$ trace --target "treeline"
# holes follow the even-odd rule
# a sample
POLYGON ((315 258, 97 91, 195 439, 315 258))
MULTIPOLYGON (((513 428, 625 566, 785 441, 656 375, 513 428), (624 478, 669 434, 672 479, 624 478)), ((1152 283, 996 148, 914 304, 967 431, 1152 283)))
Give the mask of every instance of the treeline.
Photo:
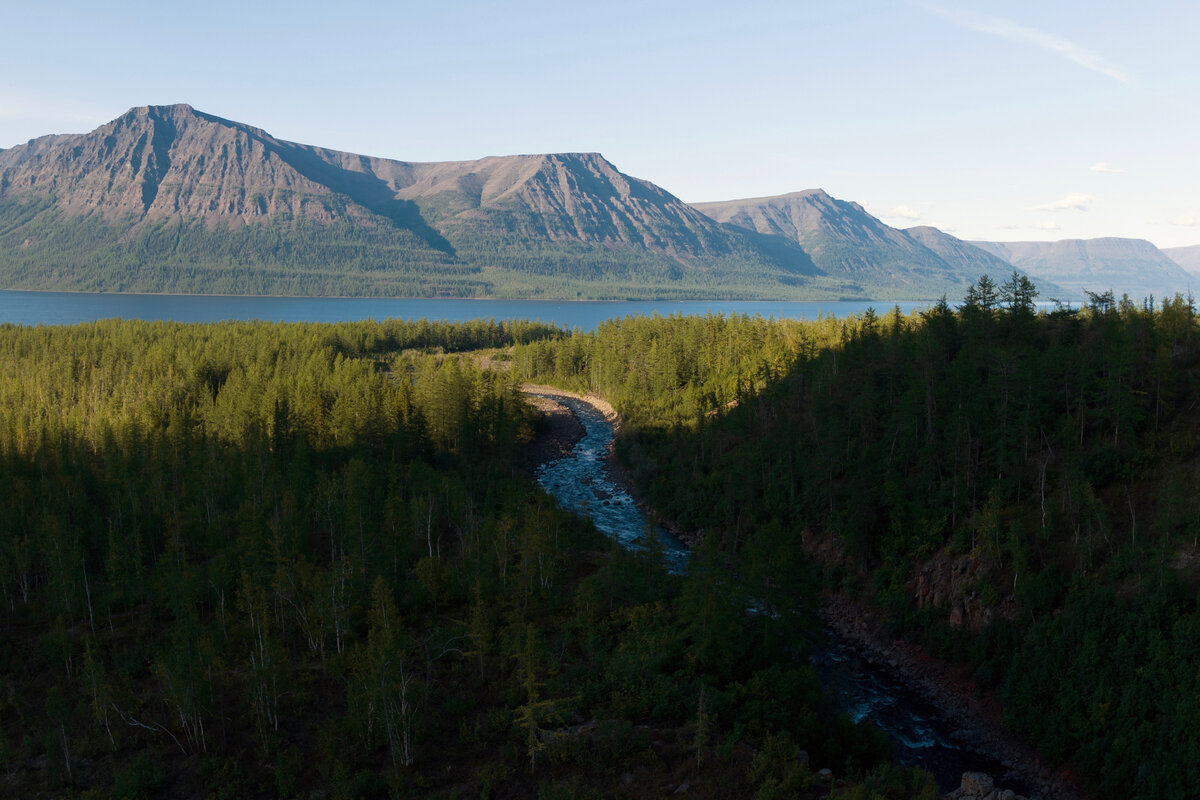
POLYGON ((704 530, 735 558, 741 573, 759 575, 764 595, 776 576, 804 561, 802 540, 823 555, 827 588, 866 596, 888 611, 893 625, 945 656, 974 662, 977 682, 998 692, 1009 724, 1053 760, 1072 766, 1101 797, 1171 798, 1200 794, 1200 674, 1199 550, 1200 522, 1200 413, 1196 408, 1200 339, 1195 304, 1179 296, 1155 303, 1095 293, 1084 308, 1035 312, 1036 288, 1016 275, 1002 286, 982 278, 959 309, 942 302, 907 317, 898 311, 806 324, 736 320, 635 320, 603 327, 594 335, 519 348, 516 362, 575 386, 612 393, 639 424, 626 427, 619 450, 651 505, 684 528, 704 530), (698 333, 706 327, 730 335, 723 352, 698 333))
POLYGON ((317 222, 282 213, 248 224, 210 226, 206 221, 139 221, 132 217, 108 220, 99 214, 62 216, 48 197, 0 205, 0 283, 9 288, 85 291, 328 296, 424 297, 507 297, 610 300, 634 298, 651 299, 826 297, 862 294, 863 288, 808 275, 801 276, 748 252, 698 256, 685 263, 671 256, 641 249, 549 241, 538 218, 522 216, 487 225, 453 223, 446 225, 450 242, 411 212, 360 217, 335 204, 323 210, 332 218, 317 222))
POLYGON ((87 291, 100 291, 353 296, 476 296, 488 294, 489 284, 479 279, 477 267, 458 262, 436 239, 427 242, 416 232, 381 221, 359 220, 344 215, 324 224, 278 216, 262 223, 229 227, 198 222, 146 222, 129 231, 134 219, 107 220, 98 214, 64 218, 54 212, 48 199, 5 204, 0 212, 0 275, 7 287, 87 291))
POLYGON ((524 446, 538 424, 514 387, 516 376, 490 372, 444 350, 541 340, 561 333, 538 325, 393 323, 192 325, 109 321, 66 328, 0 328, 0 795, 134 798, 160 796, 302 796, 581 797, 658 795, 662 786, 686 783, 711 796, 817 796, 820 765, 866 781, 842 787, 865 796, 933 798, 929 777, 888 766, 886 742, 830 712, 810 669, 778 632, 794 622, 786 615, 747 617, 718 552, 702 554, 687 578, 672 578, 650 554, 625 554, 537 490, 524 469, 524 446))
POLYGON ((580 333, 559 340, 539 339, 513 348, 513 369, 525 380, 555 382, 567 388, 601 393, 639 430, 692 424, 759 391, 791 371, 798 361, 840 341, 847 322, 830 317, 814 323, 790 320, 770 321, 757 316, 708 314, 704 316, 630 317, 602 322, 594 332, 580 333))

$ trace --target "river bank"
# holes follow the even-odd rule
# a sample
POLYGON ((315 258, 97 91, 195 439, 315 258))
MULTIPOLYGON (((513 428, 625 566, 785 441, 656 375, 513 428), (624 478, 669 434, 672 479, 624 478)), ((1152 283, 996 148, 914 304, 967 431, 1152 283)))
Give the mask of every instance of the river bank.
POLYGON ((841 638, 853 644, 870 659, 890 669, 916 688, 953 724, 953 737, 966 746, 993 757, 1005 766, 1006 774, 993 776, 1000 785, 1008 781, 1019 783, 1044 800, 1087 800, 1067 771, 1053 769, 1031 748, 1008 733, 1003 727, 1001 706, 996 698, 982 695, 974 687, 967 668, 931 656, 919 646, 887 634, 882 614, 845 595, 825 595, 821 600, 819 611, 822 621, 841 638))
MULTIPOLYGON (((520 386, 520 390, 534 407, 546 415, 547 427, 530 445, 530 469, 535 475, 540 466, 568 455, 585 434, 585 429, 576 416, 561 400, 568 398, 582 402, 592 407, 613 427, 614 436, 621 428, 621 419, 614 407, 600 396, 593 393, 583 394, 546 385, 525 383, 520 386)), ((661 527, 672 537, 680 541, 690 550, 699 546, 703 532, 687 531, 659 518, 636 490, 624 466, 616 456, 614 448, 610 442, 603 456, 606 471, 611 482, 631 498, 640 512, 661 527)))
MULTIPOLYGON (((950 721, 949 737, 963 749, 985 754, 1004 765, 1004 774, 995 776, 1000 784, 1011 784, 1047 800, 1084 800, 1065 773, 1055 773, 1044 765, 1034 752, 1003 732, 999 706, 981 699, 957 666, 932 658, 913 645, 885 636, 880 616, 842 596, 830 596, 823 601, 821 611, 825 624, 840 638, 867 656, 880 670, 910 687, 938 711, 937 716, 950 721)), ((583 424, 575 418, 576 428, 563 415, 576 416, 562 401, 578 401, 592 407, 615 427, 620 422, 613 408, 601 399, 547 386, 527 385, 522 387, 534 405, 551 416, 546 430, 533 447, 542 465, 568 455, 582 436, 583 424)), ((609 478, 635 501, 644 514, 650 512, 615 459, 610 440, 603 455, 609 478)), ((695 547, 697 537, 683 538, 688 547, 695 547)))
POLYGON ((548 462, 559 459, 569 454, 578 441, 586 434, 584 426, 570 409, 550 397, 526 392, 526 400, 542 415, 544 425, 527 448, 527 465, 531 473, 535 473, 539 467, 548 462))

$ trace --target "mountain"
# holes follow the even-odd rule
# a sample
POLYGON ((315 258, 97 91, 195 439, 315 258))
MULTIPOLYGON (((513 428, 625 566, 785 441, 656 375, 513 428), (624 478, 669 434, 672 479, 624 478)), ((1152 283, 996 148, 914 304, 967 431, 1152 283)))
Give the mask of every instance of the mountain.
POLYGON ((1200 275, 1200 245, 1162 249, 1161 251, 1169 258, 1185 270, 1194 275, 1200 275))
POLYGON ((863 289, 852 282, 825 279, 801 246, 718 224, 652 183, 624 175, 597 153, 507 156, 460 162, 412 163, 346 153, 279 140, 261 129, 202 113, 186 105, 138 107, 87 134, 46 136, 0 152, 0 287, 80 290, 318 294, 594 297, 750 297, 861 296, 863 289))
POLYGON ((972 282, 984 273, 999 281, 1011 274, 1013 267, 1010 263, 993 254, 931 226, 918 226, 905 229, 901 231, 914 241, 929 249, 958 272, 969 276, 972 282))
POLYGON ((796 242, 809 254, 818 268, 831 277, 842 277, 872 286, 885 287, 890 294, 929 299, 944 294, 959 298, 968 285, 984 273, 1000 276, 1011 272, 1012 267, 1000 259, 932 227, 919 227, 903 231, 890 227, 866 212, 862 205, 834 198, 819 188, 779 196, 692 204, 716 221, 796 242))
POLYGON ((1053 242, 975 242, 971 243, 1022 269, 1036 279, 1041 278, 1056 283, 1072 296, 1082 298, 1084 291, 1103 292, 1111 289, 1118 297, 1125 293, 1137 301, 1152 294, 1159 298, 1177 293, 1186 293, 1192 276, 1150 242, 1138 239, 1118 238, 1098 238, 1085 240, 1072 239, 1053 242))

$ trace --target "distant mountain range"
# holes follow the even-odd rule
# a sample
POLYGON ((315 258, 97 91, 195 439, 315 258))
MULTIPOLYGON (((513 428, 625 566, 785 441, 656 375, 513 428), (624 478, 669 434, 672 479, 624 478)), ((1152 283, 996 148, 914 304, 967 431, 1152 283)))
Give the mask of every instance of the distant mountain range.
POLYGON ((1169 258, 1184 269, 1194 277, 1200 276, 1200 245, 1195 245, 1184 247, 1163 249, 1162 252, 1169 258))
POLYGON ((1190 281, 1195 277, 1147 240, 1121 238, 1099 238, 1087 240, 1064 240, 1053 242, 971 242, 976 246, 1039 278, 1051 281, 1061 287, 1068 297, 1080 297, 1087 291, 1099 293, 1113 288, 1118 297, 1124 293, 1137 300, 1152 295, 1159 298, 1177 293, 1187 293, 1190 281))
POLYGON ((906 288, 909 297, 924 298, 948 294, 956 298, 983 273, 1006 275, 1012 271, 1012 266, 980 249, 933 228, 894 229, 867 213, 860 204, 834 199, 823 190, 815 189, 774 197, 692 204, 714 220, 796 243, 811 256, 815 265, 827 274, 841 274, 867 285, 906 288))
POLYGON ((1084 243, 1085 258, 1066 262, 1054 248, 965 242, 933 228, 892 229, 859 206, 813 190, 769 198, 688 205, 651 182, 625 175, 597 153, 575 153, 494 157, 462 162, 416 163, 368 157, 279 140, 260 129, 177 105, 139 107, 87 134, 46 136, 0 152, 0 288, 259 294, 594 298, 933 299, 944 294, 955 300, 983 272, 1006 277, 1015 266, 1063 291, 1099 286, 1107 275, 1133 280, 1143 263, 1156 265, 1153 287, 1187 274, 1147 242, 1123 250, 1084 243))

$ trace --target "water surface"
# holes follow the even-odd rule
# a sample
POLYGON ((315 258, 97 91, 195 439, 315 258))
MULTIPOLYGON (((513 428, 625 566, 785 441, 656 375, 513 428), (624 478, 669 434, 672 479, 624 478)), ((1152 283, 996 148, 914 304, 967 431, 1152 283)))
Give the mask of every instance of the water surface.
POLYGON ((549 398, 568 407, 585 428, 585 434, 567 456, 541 465, 536 474, 537 482, 565 508, 590 518, 599 530, 616 539, 626 548, 637 549, 645 548, 647 536, 656 536, 661 544, 665 561, 672 572, 682 573, 690 553, 683 544, 660 528, 651 527, 633 498, 613 478, 608 469, 606 457, 613 438, 613 428, 600 412, 584 401, 558 395, 549 398))
MULTIPOLYGON (((189 322, 217 322, 226 320, 300 322, 334 322, 392 318, 458 322, 481 319, 540 321, 590 331, 606 320, 633 315, 663 315, 744 314, 793 319, 816 319, 823 315, 843 317, 873 307, 880 313, 892 307, 892 303, 863 301, 583 301, 274 297, 0 291, 0 323, 31 325, 73 324, 111 318, 189 322)), ((928 303, 900 303, 903 312, 925 307, 928 303)))

